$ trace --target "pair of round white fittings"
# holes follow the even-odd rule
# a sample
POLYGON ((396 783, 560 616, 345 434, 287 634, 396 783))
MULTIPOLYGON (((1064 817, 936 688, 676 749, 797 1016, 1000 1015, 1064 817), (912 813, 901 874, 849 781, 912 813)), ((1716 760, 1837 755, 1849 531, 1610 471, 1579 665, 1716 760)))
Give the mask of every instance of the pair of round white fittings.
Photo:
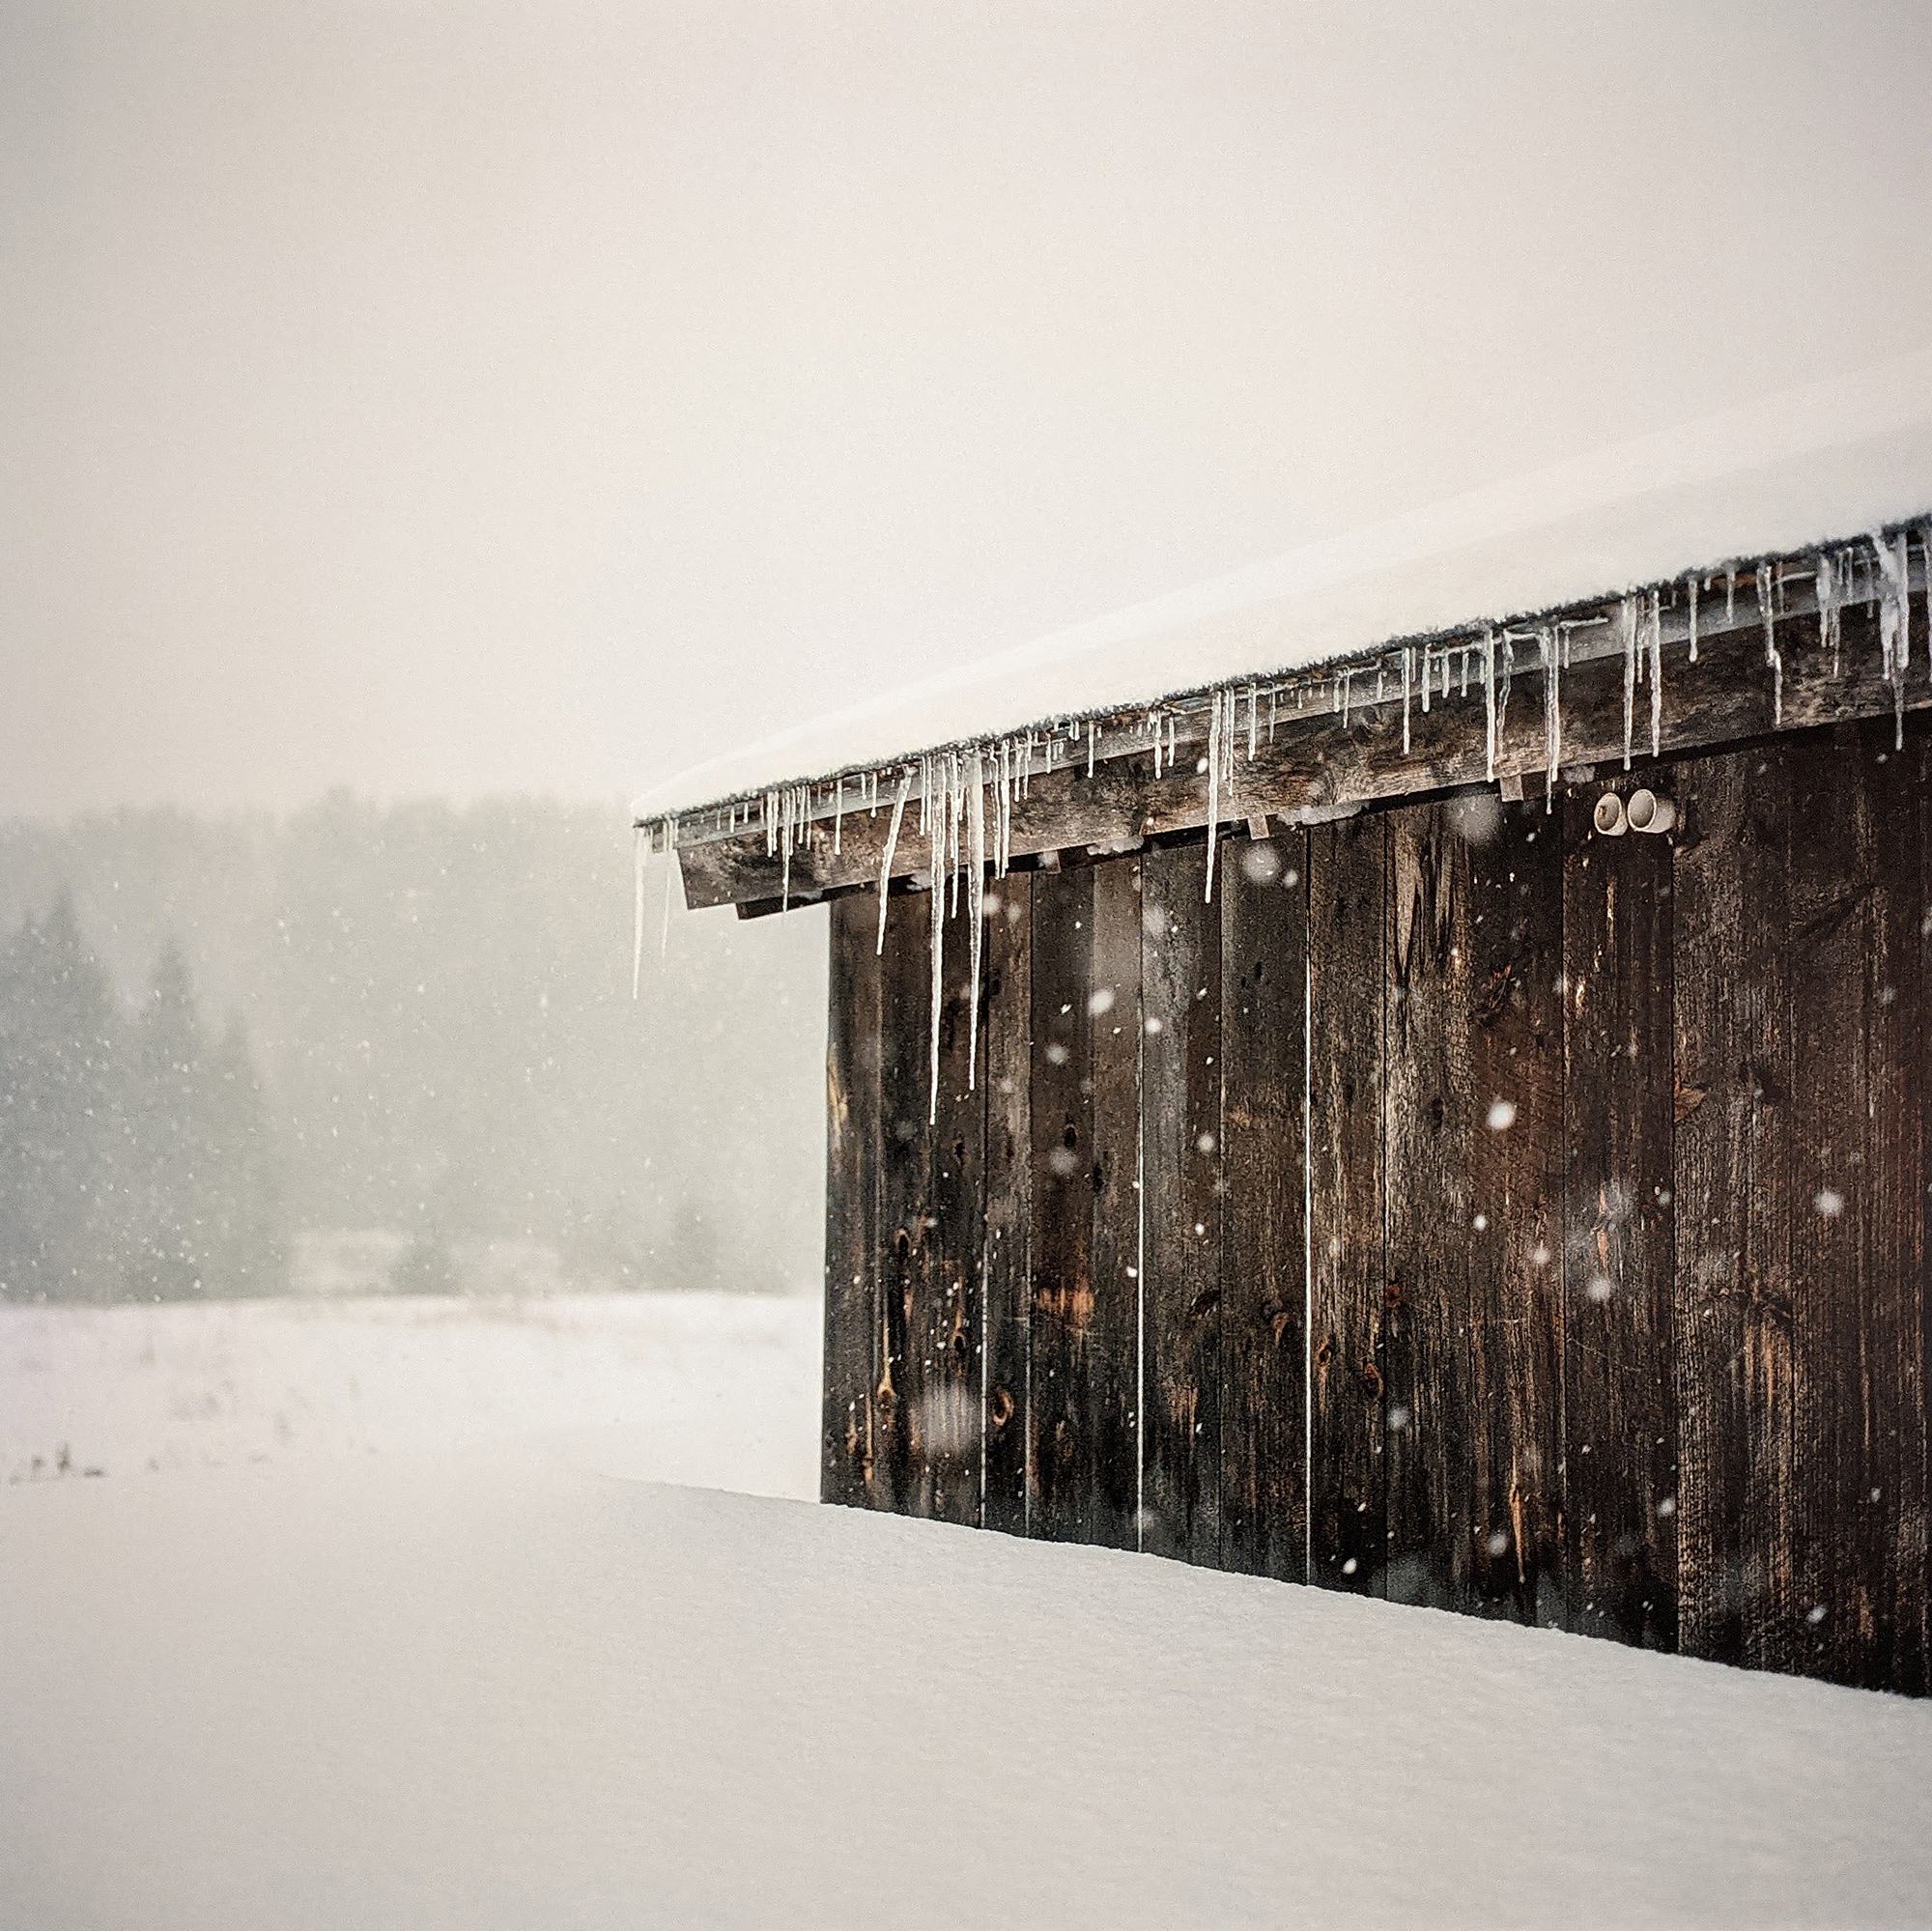
POLYGON ((1676 823, 1676 809, 1672 800, 1659 797, 1646 787, 1633 792, 1627 801, 1607 790, 1599 797, 1593 811, 1593 823, 1597 833, 1609 837, 1621 837, 1628 831, 1642 834, 1661 834, 1669 832, 1676 823))

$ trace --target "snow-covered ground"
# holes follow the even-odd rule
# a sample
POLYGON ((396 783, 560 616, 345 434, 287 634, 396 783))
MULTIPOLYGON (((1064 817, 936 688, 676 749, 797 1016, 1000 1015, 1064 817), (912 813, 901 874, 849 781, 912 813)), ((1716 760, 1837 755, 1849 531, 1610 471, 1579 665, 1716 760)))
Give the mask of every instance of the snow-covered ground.
POLYGON ((510 1300, 363 1298, 91 1308, 0 1308, 0 1485, 396 1452, 409 1448, 515 1449, 524 1458, 560 1458, 613 1473, 809 1498, 816 1494, 820 1311, 816 1298, 640 1293, 510 1300))
POLYGON ((772 1500, 620 1481, 549 1459, 409 1453, 0 1488, 0 1922, 26 1927, 410 1927, 722 1925, 1724 1925, 1922 1923, 1932 1888, 1932 1707, 1115 1554, 772 1500))

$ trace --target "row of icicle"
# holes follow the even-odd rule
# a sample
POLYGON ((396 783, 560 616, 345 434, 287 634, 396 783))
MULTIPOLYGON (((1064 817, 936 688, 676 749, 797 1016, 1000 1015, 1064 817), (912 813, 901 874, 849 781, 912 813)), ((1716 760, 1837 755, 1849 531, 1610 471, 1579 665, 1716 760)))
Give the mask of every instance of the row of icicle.
MULTIPOLYGON (((975 1078, 987 866, 999 880, 1009 872, 1014 808, 1035 775, 1082 762, 1092 777, 1104 734, 1099 721, 1089 717, 923 755, 907 763, 839 775, 826 784, 787 784, 723 807, 716 830, 728 837, 758 823, 769 855, 781 859, 781 908, 789 905, 791 861, 829 813, 833 853, 840 854, 845 814, 890 812, 879 875, 878 949, 883 951, 890 883, 914 786, 931 890, 930 1120, 937 1117, 945 919, 958 914, 963 880, 970 923, 969 1091, 975 1078)), ((1473 669, 1485 706, 1486 776, 1493 781, 1520 647, 1530 650, 1542 674, 1546 803, 1553 797, 1562 758, 1561 677, 1571 663, 1573 633, 1613 621, 1623 663, 1623 765, 1629 769, 1637 733, 1637 693, 1645 691, 1650 753, 1662 752, 1664 590, 1655 588, 1623 596, 1613 615, 1486 628, 1479 636, 1399 647, 1376 661, 1274 682, 1247 679, 1208 693, 1208 748, 1195 766, 1206 781, 1208 849, 1206 893, 1211 902, 1222 801, 1234 793, 1239 755, 1253 762, 1287 708, 1306 715, 1313 696, 1347 725, 1353 711, 1401 698, 1403 754, 1410 753, 1412 708, 1469 694, 1473 669)), ((1909 646, 1910 554, 1915 533, 1923 557, 1928 624, 1932 628, 1932 528, 1886 533, 1816 553, 1812 570, 1821 643, 1841 674, 1841 615, 1845 606, 1877 600, 1883 677, 1893 693, 1896 742, 1902 744, 1909 646)), ((1783 669, 1776 623, 1785 613, 1787 571, 1760 561, 1750 578, 1772 679, 1775 724, 1782 724, 1783 669)), ((1740 572, 1729 566, 1678 584, 1687 617, 1689 662, 1698 661, 1702 601, 1722 587, 1725 630, 1735 629, 1740 572)), ((637 828, 633 995, 637 996, 641 967, 646 854, 677 848, 678 819, 668 816, 637 828)), ((1133 740, 1152 748, 1154 775, 1177 768, 1181 711, 1163 704, 1150 708, 1128 730, 1133 740)))

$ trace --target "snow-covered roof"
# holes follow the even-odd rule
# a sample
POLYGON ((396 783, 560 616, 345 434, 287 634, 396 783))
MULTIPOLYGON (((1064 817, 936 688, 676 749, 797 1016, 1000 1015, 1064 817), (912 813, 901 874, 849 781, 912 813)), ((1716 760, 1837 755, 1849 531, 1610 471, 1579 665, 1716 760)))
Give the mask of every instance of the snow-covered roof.
POLYGON ((1714 1924, 1920 1922, 1932 1878, 1932 1712, 1926 1704, 1094 1548, 1057 1546, 847 1510, 611 1480, 550 1461, 471 1452, 0 1489, 0 1919, 23 1926, 437 1926, 847 1925, 892 1916, 922 1925, 1714 1924))
POLYGON ((835 710, 680 773, 633 801, 639 823, 789 782, 887 764, 927 749, 1015 732, 1044 721, 1130 708, 1222 681, 1300 669, 1405 639, 1510 618, 1669 579, 1733 557, 1795 551, 1907 519, 1932 506, 1932 349, 1683 423, 1341 535, 835 710))

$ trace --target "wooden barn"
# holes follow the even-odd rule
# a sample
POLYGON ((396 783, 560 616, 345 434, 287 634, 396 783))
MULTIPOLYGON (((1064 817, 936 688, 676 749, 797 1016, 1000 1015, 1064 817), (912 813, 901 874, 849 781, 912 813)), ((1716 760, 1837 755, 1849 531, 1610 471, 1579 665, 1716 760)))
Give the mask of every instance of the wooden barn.
POLYGON ((687 902, 758 914, 830 901, 823 1496, 829 1501, 1116 1548, 1883 1689, 1927 1689, 1927 1197, 1932 1180, 1932 698, 1926 532, 1916 520, 1776 554, 1742 554, 1623 590, 1380 640, 1276 674, 1227 678, 662 812, 639 808, 644 846, 675 849, 687 902))

